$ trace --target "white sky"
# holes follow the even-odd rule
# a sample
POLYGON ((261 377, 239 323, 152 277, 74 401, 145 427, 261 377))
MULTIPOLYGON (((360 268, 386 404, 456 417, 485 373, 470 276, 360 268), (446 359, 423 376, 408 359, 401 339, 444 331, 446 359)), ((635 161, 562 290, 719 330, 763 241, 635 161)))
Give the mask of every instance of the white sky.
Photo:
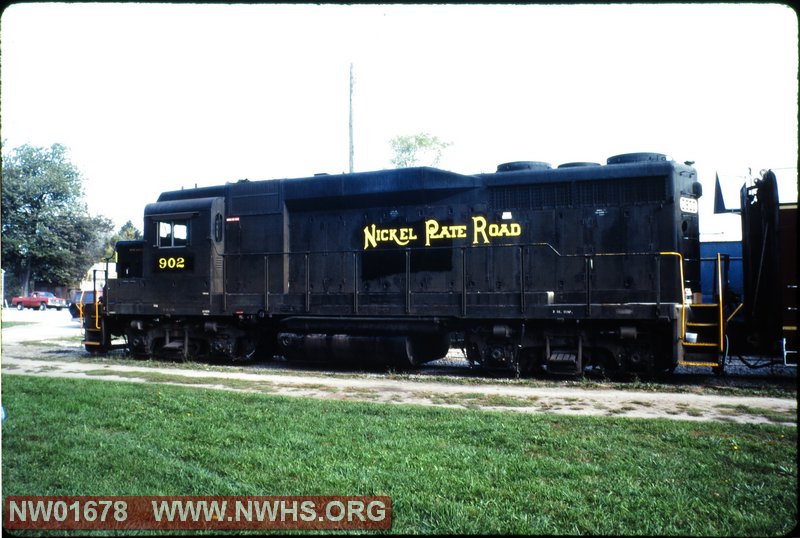
POLYGON ((318 5, 16 4, 3 12, 1 25, 2 137, 6 146, 64 144, 83 175, 90 210, 113 219, 117 227, 130 219, 141 230, 143 208, 165 190, 221 184, 242 178, 261 179, 344 172, 348 169, 349 64, 355 63, 355 171, 391 168, 388 142, 394 135, 428 132, 452 143, 438 166, 461 173, 491 172, 502 162, 521 160, 602 162, 614 154, 642 151, 664 152, 679 161, 694 160, 704 186, 702 229, 708 239, 727 229, 738 239, 738 217, 711 218, 715 172, 719 171, 730 205, 738 205, 737 191, 748 169, 777 168, 782 199, 797 199, 798 33, 796 12, 782 5, 662 5, 506 6, 318 5))

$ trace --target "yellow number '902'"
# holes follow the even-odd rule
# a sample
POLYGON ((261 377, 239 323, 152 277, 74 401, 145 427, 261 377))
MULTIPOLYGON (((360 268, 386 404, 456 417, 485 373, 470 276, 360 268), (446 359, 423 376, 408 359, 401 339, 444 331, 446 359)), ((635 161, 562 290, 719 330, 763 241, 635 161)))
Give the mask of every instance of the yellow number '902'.
POLYGON ((158 265, 160 269, 181 269, 185 268, 185 259, 182 257, 162 257, 158 259, 158 265))

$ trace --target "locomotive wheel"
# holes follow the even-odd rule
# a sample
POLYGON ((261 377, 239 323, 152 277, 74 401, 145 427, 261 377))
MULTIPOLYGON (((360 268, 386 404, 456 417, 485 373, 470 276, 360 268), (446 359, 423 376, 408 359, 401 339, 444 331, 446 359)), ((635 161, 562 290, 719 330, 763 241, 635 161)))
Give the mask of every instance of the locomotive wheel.
POLYGON ((253 359, 256 355, 258 347, 258 341, 250 337, 242 337, 242 338, 237 339, 236 353, 232 360, 243 361, 248 361, 253 359))
POLYGON ((132 330, 126 330, 125 335, 125 340, 127 343, 127 348, 133 358, 139 360, 147 360, 154 357, 155 342, 144 333, 133 332, 132 330))
POLYGON ((254 357, 261 360, 270 361, 276 356, 280 354, 276 333, 268 333, 260 338, 257 344, 254 357))
POLYGON ((542 371, 542 362, 540 359, 544 352, 542 349, 530 348, 524 348, 519 351, 518 364, 519 362, 519 372, 521 377, 531 377, 542 371))
POLYGON ((182 362, 193 362, 198 359, 202 357, 204 347, 201 342, 190 338, 188 347, 185 353, 181 353, 180 360, 182 362))

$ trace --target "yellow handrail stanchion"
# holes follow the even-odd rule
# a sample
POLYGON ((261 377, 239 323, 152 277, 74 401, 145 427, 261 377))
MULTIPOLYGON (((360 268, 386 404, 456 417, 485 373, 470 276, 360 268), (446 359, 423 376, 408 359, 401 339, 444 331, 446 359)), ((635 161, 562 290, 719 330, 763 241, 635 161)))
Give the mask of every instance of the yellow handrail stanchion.
POLYGON ((684 280, 684 276, 683 257, 681 253, 677 252, 661 252, 658 254, 665 256, 674 256, 678 258, 679 262, 680 284, 680 292, 682 308, 681 317, 681 327, 680 338, 682 342, 685 339, 686 323, 686 300, 684 290, 685 283, 684 280))
POLYGON ((717 252, 717 281, 718 293, 719 331, 719 348, 720 352, 724 352, 724 330, 723 321, 724 317, 723 308, 723 302, 722 273, 721 254, 717 252))

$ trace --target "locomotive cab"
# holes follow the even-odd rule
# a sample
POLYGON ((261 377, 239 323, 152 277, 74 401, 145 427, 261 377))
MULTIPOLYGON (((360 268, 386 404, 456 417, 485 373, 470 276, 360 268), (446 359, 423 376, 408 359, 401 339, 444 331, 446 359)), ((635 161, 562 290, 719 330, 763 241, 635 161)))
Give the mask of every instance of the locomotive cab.
POLYGON ((162 201, 147 205, 145 212, 144 226, 145 246, 142 262, 143 277, 150 280, 153 293, 153 302, 144 306, 164 313, 189 315, 200 311, 210 315, 212 310, 218 310, 220 302, 212 303, 222 295, 222 257, 224 250, 223 218, 224 202, 222 198, 202 198, 186 200, 162 201), (169 306, 159 304, 158 297, 170 296, 169 306))

